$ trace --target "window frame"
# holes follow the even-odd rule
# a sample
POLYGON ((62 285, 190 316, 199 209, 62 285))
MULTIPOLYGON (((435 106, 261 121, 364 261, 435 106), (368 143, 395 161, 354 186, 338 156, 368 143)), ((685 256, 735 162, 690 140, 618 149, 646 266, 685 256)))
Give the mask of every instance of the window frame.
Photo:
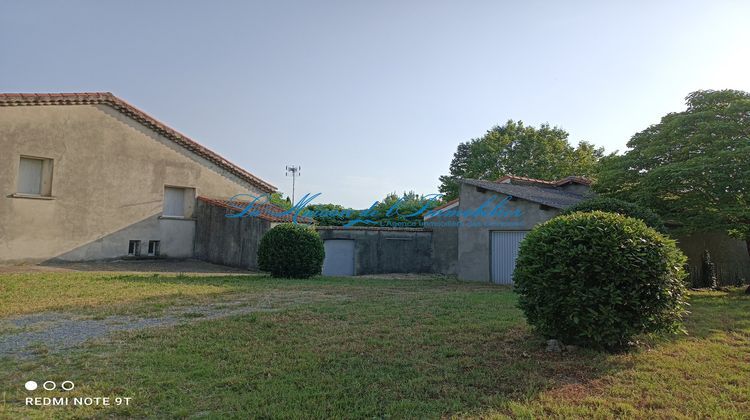
POLYGON ((141 254, 141 240, 129 240, 128 249, 127 255, 130 257, 139 257, 141 254), (132 254, 131 252, 131 247, 133 250, 132 254))
POLYGON ((18 167, 16 171, 16 183, 15 187, 16 191, 12 196, 22 198, 29 198, 52 199, 52 188, 54 168, 54 159, 45 157, 21 154, 18 160, 18 167), (23 160, 28 160, 41 161, 41 167, 39 193, 21 192, 21 165, 23 160))
POLYGON ((160 240, 149 240, 148 242, 147 255, 149 256, 156 257, 160 256, 160 240))
POLYGON ((174 185, 170 184, 164 184, 162 200, 162 210, 160 218, 164 219, 187 220, 193 220, 193 214, 197 192, 195 187, 174 185), (177 189, 182 190, 182 215, 172 215, 166 213, 167 207, 167 189, 177 189))

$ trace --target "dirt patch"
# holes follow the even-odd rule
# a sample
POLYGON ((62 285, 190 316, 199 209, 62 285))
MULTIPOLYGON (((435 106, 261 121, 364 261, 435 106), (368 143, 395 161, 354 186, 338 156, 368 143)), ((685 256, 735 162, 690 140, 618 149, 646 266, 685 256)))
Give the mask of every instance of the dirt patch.
POLYGON ((77 346, 89 340, 103 338, 118 331, 131 331, 154 327, 168 327, 188 323, 258 312, 274 312, 300 305, 334 299, 346 299, 345 296, 331 295, 313 291, 303 291, 283 292, 275 291, 267 294, 246 296, 239 299, 201 305, 188 305, 172 307, 156 317, 121 316, 89 317, 63 312, 48 312, 3 319, 5 333, 0 335, 0 357, 28 358, 42 352, 58 351, 77 346))

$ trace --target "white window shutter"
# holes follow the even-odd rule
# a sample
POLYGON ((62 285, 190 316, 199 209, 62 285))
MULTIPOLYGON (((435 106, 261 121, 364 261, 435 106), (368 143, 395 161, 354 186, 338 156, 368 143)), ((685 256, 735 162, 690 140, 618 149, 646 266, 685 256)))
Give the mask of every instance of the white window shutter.
POLYGON ((181 217, 185 216, 184 188, 165 187, 164 194, 164 207, 163 214, 164 216, 181 217))
POLYGON ((18 193, 40 195, 42 187, 43 161, 39 159, 22 158, 20 160, 18 186, 18 193))

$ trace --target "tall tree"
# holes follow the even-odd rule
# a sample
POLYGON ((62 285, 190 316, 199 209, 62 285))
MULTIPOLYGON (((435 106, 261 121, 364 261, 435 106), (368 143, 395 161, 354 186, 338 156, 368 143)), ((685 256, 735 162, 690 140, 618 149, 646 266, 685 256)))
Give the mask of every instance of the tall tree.
POLYGON ((556 179, 571 175, 586 176, 593 176, 597 162, 603 156, 603 149, 586 142, 581 142, 576 149, 569 144, 567 131, 544 124, 537 128, 525 125, 520 121, 509 120, 505 125, 492 127, 483 137, 459 144, 450 166, 450 174, 441 176, 440 192, 446 195, 446 199, 455 198, 458 194, 458 179, 463 178, 472 178, 492 180, 508 174, 544 179, 556 179))
POLYGON ((686 99, 687 107, 686 111, 665 115, 660 122, 634 135, 628 143, 629 150, 623 155, 604 158, 596 187, 598 191, 647 205, 657 211, 667 220, 679 222, 678 233, 689 233, 721 229, 745 241, 750 255, 750 93, 734 90, 692 92, 686 99))
POLYGON ((282 192, 273 192, 270 197, 270 203, 275 205, 285 210, 289 209, 293 206, 289 197, 285 197, 282 192))

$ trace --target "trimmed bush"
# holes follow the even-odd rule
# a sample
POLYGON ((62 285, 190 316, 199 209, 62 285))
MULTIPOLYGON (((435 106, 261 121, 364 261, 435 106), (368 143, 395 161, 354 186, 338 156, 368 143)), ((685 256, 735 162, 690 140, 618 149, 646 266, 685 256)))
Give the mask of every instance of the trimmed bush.
POLYGON ((564 210, 561 214, 571 214, 577 212, 601 211, 620 214, 624 216, 635 218, 641 220, 650 227, 662 233, 666 233, 666 229, 662 220, 659 215, 649 208, 614 198, 598 196, 580 202, 564 210))
POLYGON ((637 334, 657 332, 678 332, 684 312, 685 275, 684 266, 686 258, 673 241, 649 227, 642 221, 617 214, 595 211, 577 213, 556 217, 538 226, 527 235, 521 244, 514 274, 515 289, 519 294, 519 305, 531 325, 548 338, 560 339, 565 343, 597 348, 614 349, 625 347, 637 334))
POLYGON ((270 230, 262 237, 258 252, 258 265, 261 270, 270 272, 273 277, 294 278, 308 278, 321 273, 323 261, 325 253, 322 239, 312 228, 290 223, 278 225, 270 230))

